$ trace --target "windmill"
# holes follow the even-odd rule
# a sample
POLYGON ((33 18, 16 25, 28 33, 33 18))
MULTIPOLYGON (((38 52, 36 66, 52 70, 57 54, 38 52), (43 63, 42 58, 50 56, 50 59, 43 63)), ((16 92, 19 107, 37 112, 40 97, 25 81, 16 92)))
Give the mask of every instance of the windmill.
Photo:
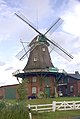
MULTIPOLYGON (((24 73, 19 73, 14 76, 19 77, 25 78, 28 77, 30 81, 31 80, 33 80, 31 78, 33 77, 35 84, 35 86, 30 83, 34 81, 32 81, 29 83, 30 87, 29 90, 29 94, 32 95, 34 91, 35 94, 39 92, 40 91, 40 87, 39 84, 42 80, 42 90, 44 89, 46 93, 47 91, 48 96, 50 96, 50 93, 53 94, 55 89, 54 90, 55 80, 55 76, 54 76, 55 74, 48 69, 51 67, 53 67, 55 69, 54 65, 53 65, 50 57, 50 53, 48 49, 48 46, 49 48, 52 44, 52 50, 56 51, 59 54, 68 60, 74 59, 72 58, 74 57, 63 48, 52 39, 51 39, 46 36, 48 33, 52 34, 63 22, 64 21, 60 18, 59 18, 54 22, 55 23, 51 25, 44 34, 42 33, 38 30, 37 29, 22 13, 18 12, 14 14, 28 25, 35 31, 39 34, 31 41, 29 45, 29 49, 27 50, 26 51, 27 47, 28 46, 24 47, 24 45, 23 48, 17 55, 17 56, 19 60, 23 60, 29 52, 30 52, 29 56, 28 61, 24 69, 23 68, 24 73), (40 77, 40 82, 37 85, 36 80, 35 78, 38 76, 39 79, 40 77), (51 93, 50 91, 50 87, 52 91, 51 93), (42 78, 44 78, 43 82, 42 79, 42 78)), ((23 41, 22 44, 23 45, 23 41)))

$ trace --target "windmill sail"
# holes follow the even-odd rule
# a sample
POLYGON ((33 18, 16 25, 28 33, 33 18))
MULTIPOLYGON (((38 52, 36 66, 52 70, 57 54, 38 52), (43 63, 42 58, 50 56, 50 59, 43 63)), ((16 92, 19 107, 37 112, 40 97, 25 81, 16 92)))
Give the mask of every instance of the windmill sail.
POLYGON ((63 22, 64 21, 60 18, 59 18, 51 25, 49 26, 51 27, 49 27, 44 35, 46 35, 48 33, 51 35, 63 22))
POLYGON ((53 50, 59 54, 61 56, 69 61, 71 61, 72 58, 73 60, 73 56, 69 53, 63 48, 53 40, 51 40, 50 49, 50 54, 52 51, 53 50), (53 45, 52 43, 53 41, 53 45))
POLYGON ((57 43, 53 40, 49 40, 47 37, 47 39, 52 45, 53 43, 53 47, 54 46, 59 50, 64 53, 65 53, 65 56, 66 54, 69 58, 73 59, 73 56, 69 53, 57 43))
POLYGON ((42 35, 37 29, 37 27, 32 24, 22 13, 18 12, 16 13, 15 14, 15 15, 25 22, 26 24, 27 22, 27 26, 28 25, 38 33, 42 35))
MULTIPOLYGON (((64 58, 68 59, 69 56, 69 59, 73 59, 73 56, 69 53, 67 51, 54 41, 47 38, 46 35, 48 32, 51 33, 57 29, 60 25, 61 23, 62 25, 63 20, 60 18, 58 18, 56 22, 51 26, 50 25, 50 29, 49 27, 45 34, 42 34, 42 33, 38 31, 36 27, 31 24, 33 23, 29 23, 31 22, 22 14, 18 12, 19 13, 15 13, 15 15, 25 22, 26 24, 27 22, 27 26, 28 25, 38 33, 39 33, 39 37, 38 40, 40 40, 42 42, 48 41, 50 43, 54 46, 54 50, 59 54, 62 56, 67 56, 64 58), (60 52, 61 52, 61 53, 60 54, 60 52)), ((24 58, 25 56, 30 50, 35 48, 35 46, 32 47, 34 48, 29 49, 20 59, 20 60, 24 58)))
POLYGON ((35 43, 37 44, 31 46, 27 51, 26 48, 27 50, 27 46, 23 48, 16 56, 19 60, 23 60, 26 56, 27 54, 27 57, 29 52, 30 52, 35 48, 36 48, 37 45, 39 45, 39 43, 35 43), (23 49, 25 48, 25 50, 23 49), (26 52, 24 51, 26 50, 26 52))
POLYGON ((25 47, 25 50, 24 50, 24 48, 16 56, 20 60, 23 60, 27 55, 29 51, 28 50, 27 46, 25 47), (25 54, 27 52, 27 54, 25 54), (26 50, 26 52, 25 51, 26 50), (28 52, 27 52, 28 51, 28 52))

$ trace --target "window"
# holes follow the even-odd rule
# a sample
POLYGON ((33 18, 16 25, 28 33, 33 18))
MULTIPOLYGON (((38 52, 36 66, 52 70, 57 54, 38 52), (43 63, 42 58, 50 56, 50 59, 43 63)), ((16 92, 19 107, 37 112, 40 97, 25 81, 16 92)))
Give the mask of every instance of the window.
POLYGON ((32 94, 36 94, 36 87, 32 87, 32 94))
POLYGON ((69 82, 69 77, 68 79, 68 84, 69 82))
POLYGON ((72 94, 74 87, 73 86, 70 86, 70 91, 72 94))
POLYGON ((37 81, 37 77, 33 77, 32 80, 32 82, 36 82, 37 81))
POLYGON ((42 51, 45 52, 45 48, 42 48, 42 51))
POLYGON ((34 57, 34 62, 36 62, 37 61, 37 57, 34 57))
POLYGON ((63 83, 67 83, 67 79, 64 78, 63 81, 63 83))
POLYGON ((50 80, 47 76, 44 80, 45 80, 45 85, 48 86, 50 85, 50 80))

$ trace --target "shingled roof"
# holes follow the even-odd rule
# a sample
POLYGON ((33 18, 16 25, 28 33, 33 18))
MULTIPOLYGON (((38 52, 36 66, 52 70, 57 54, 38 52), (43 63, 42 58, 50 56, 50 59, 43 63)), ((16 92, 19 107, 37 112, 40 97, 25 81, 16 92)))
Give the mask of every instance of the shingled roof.
POLYGON ((75 74, 68 74, 68 76, 73 77, 75 79, 76 79, 80 80, 80 75, 78 71, 75 71, 75 74))

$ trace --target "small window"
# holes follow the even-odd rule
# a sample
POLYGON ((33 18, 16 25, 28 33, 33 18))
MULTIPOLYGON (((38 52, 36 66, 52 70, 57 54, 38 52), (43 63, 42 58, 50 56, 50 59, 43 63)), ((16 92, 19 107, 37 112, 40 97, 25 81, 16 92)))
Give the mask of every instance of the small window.
POLYGON ((36 87, 32 87, 32 94, 36 94, 36 87))
POLYGON ((49 78, 45 78, 44 81, 45 81, 45 85, 50 85, 50 79, 49 78))
POLYGON ((45 52, 45 48, 42 48, 42 51, 45 52))
POLYGON ((36 62, 37 61, 37 57, 34 57, 34 62, 36 62))
POLYGON ((70 80, 69 79, 68 77, 68 84, 70 80))
POLYGON ((73 86, 70 86, 70 91, 72 94, 74 87, 73 86))
POLYGON ((33 83, 37 81, 37 77, 33 77, 32 80, 33 83))

